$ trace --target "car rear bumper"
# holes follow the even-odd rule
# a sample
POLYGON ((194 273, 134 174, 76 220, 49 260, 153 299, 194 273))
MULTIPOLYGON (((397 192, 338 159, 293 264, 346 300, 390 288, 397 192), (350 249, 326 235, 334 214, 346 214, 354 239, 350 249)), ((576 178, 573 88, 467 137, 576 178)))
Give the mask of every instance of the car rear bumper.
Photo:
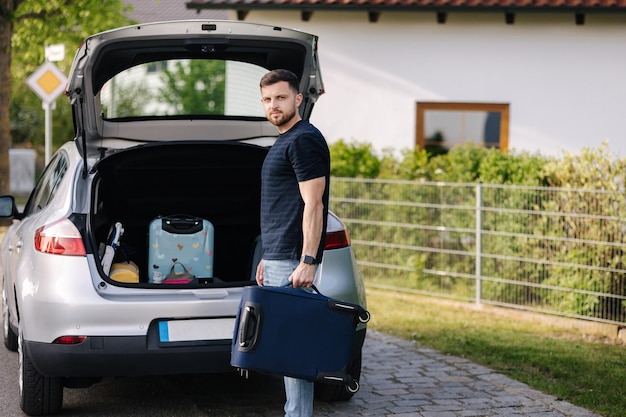
MULTIPOLYGON (((92 336, 87 338, 84 342, 76 345, 62 345, 28 341, 24 341, 24 345, 35 368, 44 375, 54 377, 74 377, 72 378, 154 375, 168 375, 194 373, 214 373, 234 371, 230 364, 231 352, 231 340, 186 342, 169 345, 162 344, 155 337, 133 336, 116 336, 96 337, 92 336)), ((362 348, 366 333, 364 329, 356 331, 355 340, 355 356, 362 348)))
POLYGON ((45 376, 74 377, 93 377, 126 376, 227 372, 234 369, 230 366, 231 340, 218 341, 196 342, 189 344, 180 343, 174 346, 165 347, 153 344, 143 336, 116 336, 96 337, 92 336, 87 338, 84 342, 76 345, 63 345, 24 341, 24 345, 36 369, 45 376))

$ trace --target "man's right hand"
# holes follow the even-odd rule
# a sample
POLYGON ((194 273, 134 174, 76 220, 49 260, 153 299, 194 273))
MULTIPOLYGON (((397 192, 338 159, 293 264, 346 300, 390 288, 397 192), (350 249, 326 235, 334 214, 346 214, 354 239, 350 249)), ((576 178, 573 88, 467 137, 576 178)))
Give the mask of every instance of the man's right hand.
POLYGON ((259 286, 263 286, 264 284, 264 276, 263 278, 264 271, 263 264, 263 260, 261 260, 258 265, 256 271, 256 281, 259 286))

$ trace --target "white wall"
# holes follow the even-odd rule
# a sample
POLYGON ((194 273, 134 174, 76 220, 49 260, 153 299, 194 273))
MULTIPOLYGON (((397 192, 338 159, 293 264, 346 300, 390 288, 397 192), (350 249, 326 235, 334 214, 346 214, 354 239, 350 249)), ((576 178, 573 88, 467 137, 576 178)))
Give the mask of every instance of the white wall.
POLYGON ((299 29, 320 36, 319 52, 326 92, 317 103, 312 119, 330 142, 341 139, 373 143, 378 150, 391 147, 397 150, 414 147, 416 101, 489 102, 510 104, 509 147, 517 150, 538 151, 546 155, 560 155, 562 151, 578 153, 583 147, 597 148, 606 140, 612 153, 626 158, 626 41, 626 14, 606 15, 587 15, 585 25, 575 25, 573 14, 516 14, 515 25, 506 25, 503 14, 448 13, 447 24, 437 24, 434 13, 382 12, 378 23, 369 23, 366 12, 343 12, 315 11, 308 22, 301 21, 299 12, 284 11, 280 12, 251 11, 245 20, 299 29))

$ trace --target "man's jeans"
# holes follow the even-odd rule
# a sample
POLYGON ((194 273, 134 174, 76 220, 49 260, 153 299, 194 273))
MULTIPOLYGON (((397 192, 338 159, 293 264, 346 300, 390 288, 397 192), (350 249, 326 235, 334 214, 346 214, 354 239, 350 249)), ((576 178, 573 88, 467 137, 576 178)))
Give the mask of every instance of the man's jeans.
MULTIPOLYGON (((284 377, 285 392, 287 400, 284 407, 285 413, 285 417, 312 417, 313 411, 314 383, 299 379, 288 377, 284 377)), ((299 264, 299 260, 263 260, 264 276, 264 286, 283 286, 289 283, 288 279, 291 274, 299 264)), ((286 311, 285 314, 290 314, 286 311)))

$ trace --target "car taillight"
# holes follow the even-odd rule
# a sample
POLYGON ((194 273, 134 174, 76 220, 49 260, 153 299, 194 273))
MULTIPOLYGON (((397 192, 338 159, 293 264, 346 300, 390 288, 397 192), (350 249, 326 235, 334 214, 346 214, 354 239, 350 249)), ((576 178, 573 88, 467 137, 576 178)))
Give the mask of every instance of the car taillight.
POLYGON ((344 229, 340 230, 327 232, 326 237, 325 246, 325 250, 337 249, 345 247, 350 246, 350 240, 348 235, 347 230, 344 229))
POLYGON ((51 254, 81 256, 86 255, 84 244, 81 236, 78 230, 69 219, 65 218, 55 222, 41 227, 35 232, 34 241, 35 249, 40 252, 51 254))
POLYGON ((88 338, 85 336, 63 336, 54 340, 53 343, 54 344, 72 345, 79 344, 85 341, 88 338))

